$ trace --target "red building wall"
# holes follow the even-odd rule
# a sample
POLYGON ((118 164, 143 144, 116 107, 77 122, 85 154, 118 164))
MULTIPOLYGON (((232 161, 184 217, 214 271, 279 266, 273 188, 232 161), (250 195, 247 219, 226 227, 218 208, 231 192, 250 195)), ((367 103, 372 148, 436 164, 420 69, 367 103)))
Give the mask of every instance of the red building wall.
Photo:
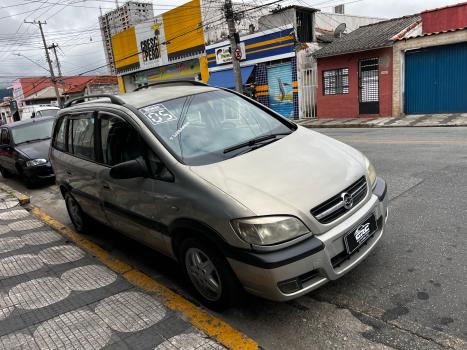
POLYGON ((422 30, 424 34, 429 33, 438 32, 467 27, 467 3, 462 3, 464 4, 460 4, 442 8, 426 11, 421 13, 422 21, 422 30))
POLYGON ((318 58, 318 74, 317 109, 317 116, 320 118, 344 118, 367 117, 384 117, 392 115, 392 48, 387 48, 324 58, 318 58), (380 101, 379 114, 361 115, 359 113, 358 80, 358 64, 361 59, 368 59, 377 57, 380 59, 379 70, 379 97, 380 101), (323 71, 338 68, 349 68, 349 93, 338 95, 323 95, 323 71))

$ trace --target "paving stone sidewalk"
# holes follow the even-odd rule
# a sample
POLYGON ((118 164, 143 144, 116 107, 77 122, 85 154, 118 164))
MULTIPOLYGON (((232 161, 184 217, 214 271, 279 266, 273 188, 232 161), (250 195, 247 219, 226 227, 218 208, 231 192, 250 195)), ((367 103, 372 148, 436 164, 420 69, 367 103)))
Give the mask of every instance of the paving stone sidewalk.
POLYGON ((412 115, 397 117, 369 118, 320 118, 316 119, 306 118, 300 119, 296 121, 300 125, 311 128, 335 128, 358 127, 443 127, 467 126, 467 113, 458 114, 438 114, 412 115))
POLYGON ((0 349, 162 349, 166 350, 187 349, 225 349, 196 329, 177 313, 166 308, 160 301, 157 294, 148 293, 137 288, 79 248, 23 209, 12 195, 0 191, 0 349))

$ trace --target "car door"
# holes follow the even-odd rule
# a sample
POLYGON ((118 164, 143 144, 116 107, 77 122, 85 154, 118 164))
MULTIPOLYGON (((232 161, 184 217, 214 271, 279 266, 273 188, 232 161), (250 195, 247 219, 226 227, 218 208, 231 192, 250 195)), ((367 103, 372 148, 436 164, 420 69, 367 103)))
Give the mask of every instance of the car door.
POLYGON ((99 174, 102 185, 102 196, 104 203, 104 210, 108 220, 115 229, 166 254, 170 254, 170 247, 166 227, 162 222, 162 217, 167 210, 167 204, 163 200, 168 183, 151 177, 146 178, 114 179, 109 175, 111 167, 126 161, 133 160, 138 158, 145 161, 149 169, 153 169, 157 161, 156 156, 145 144, 140 136, 136 126, 131 124, 129 119, 126 120, 123 116, 109 113, 100 113, 98 122, 99 128, 99 138, 102 162, 107 168, 99 174))
POLYGON ((105 215, 103 210, 101 198, 101 187, 97 176, 104 167, 96 161, 96 114, 92 112, 82 112, 67 116, 66 136, 67 140, 66 153, 61 157, 60 164, 61 170, 64 174, 64 181, 85 213, 94 218, 102 222, 107 223, 105 215))
POLYGON ((17 156, 13 146, 12 145, 13 143, 11 139, 11 134, 8 128, 1 128, 0 135, 0 166, 10 172, 15 173, 17 172, 15 165, 15 160, 17 156))

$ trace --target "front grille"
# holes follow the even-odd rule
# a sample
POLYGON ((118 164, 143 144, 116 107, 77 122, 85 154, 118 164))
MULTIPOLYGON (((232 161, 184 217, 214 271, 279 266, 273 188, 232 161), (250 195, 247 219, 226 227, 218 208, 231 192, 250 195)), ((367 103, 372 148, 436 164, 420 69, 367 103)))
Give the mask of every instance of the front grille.
POLYGON ((350 186, 320 205, 311 210, 311 214, 321 223, 326 224, 331 222, 337 219, 345 213, 355 207, 358 203, 364 199, 367 193, 367 186, 365 177, 361 177, 360 179, 350 186), (351 196, 353 200, 353 204, 351 208, 347 209, 345 208, 341 195, 346 192, 351 196))

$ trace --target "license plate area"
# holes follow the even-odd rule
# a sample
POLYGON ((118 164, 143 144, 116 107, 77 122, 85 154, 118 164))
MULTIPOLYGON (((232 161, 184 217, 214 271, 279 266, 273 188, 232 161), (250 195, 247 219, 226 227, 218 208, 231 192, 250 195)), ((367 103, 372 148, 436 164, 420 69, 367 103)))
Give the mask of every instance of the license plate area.
POLYGON ((347 233, 344 236, 344 241, 347 253, 349 255, 359 248, 376 232, 378 228, 376 219, 374 214, 371 215, 357 225, 347 233))

